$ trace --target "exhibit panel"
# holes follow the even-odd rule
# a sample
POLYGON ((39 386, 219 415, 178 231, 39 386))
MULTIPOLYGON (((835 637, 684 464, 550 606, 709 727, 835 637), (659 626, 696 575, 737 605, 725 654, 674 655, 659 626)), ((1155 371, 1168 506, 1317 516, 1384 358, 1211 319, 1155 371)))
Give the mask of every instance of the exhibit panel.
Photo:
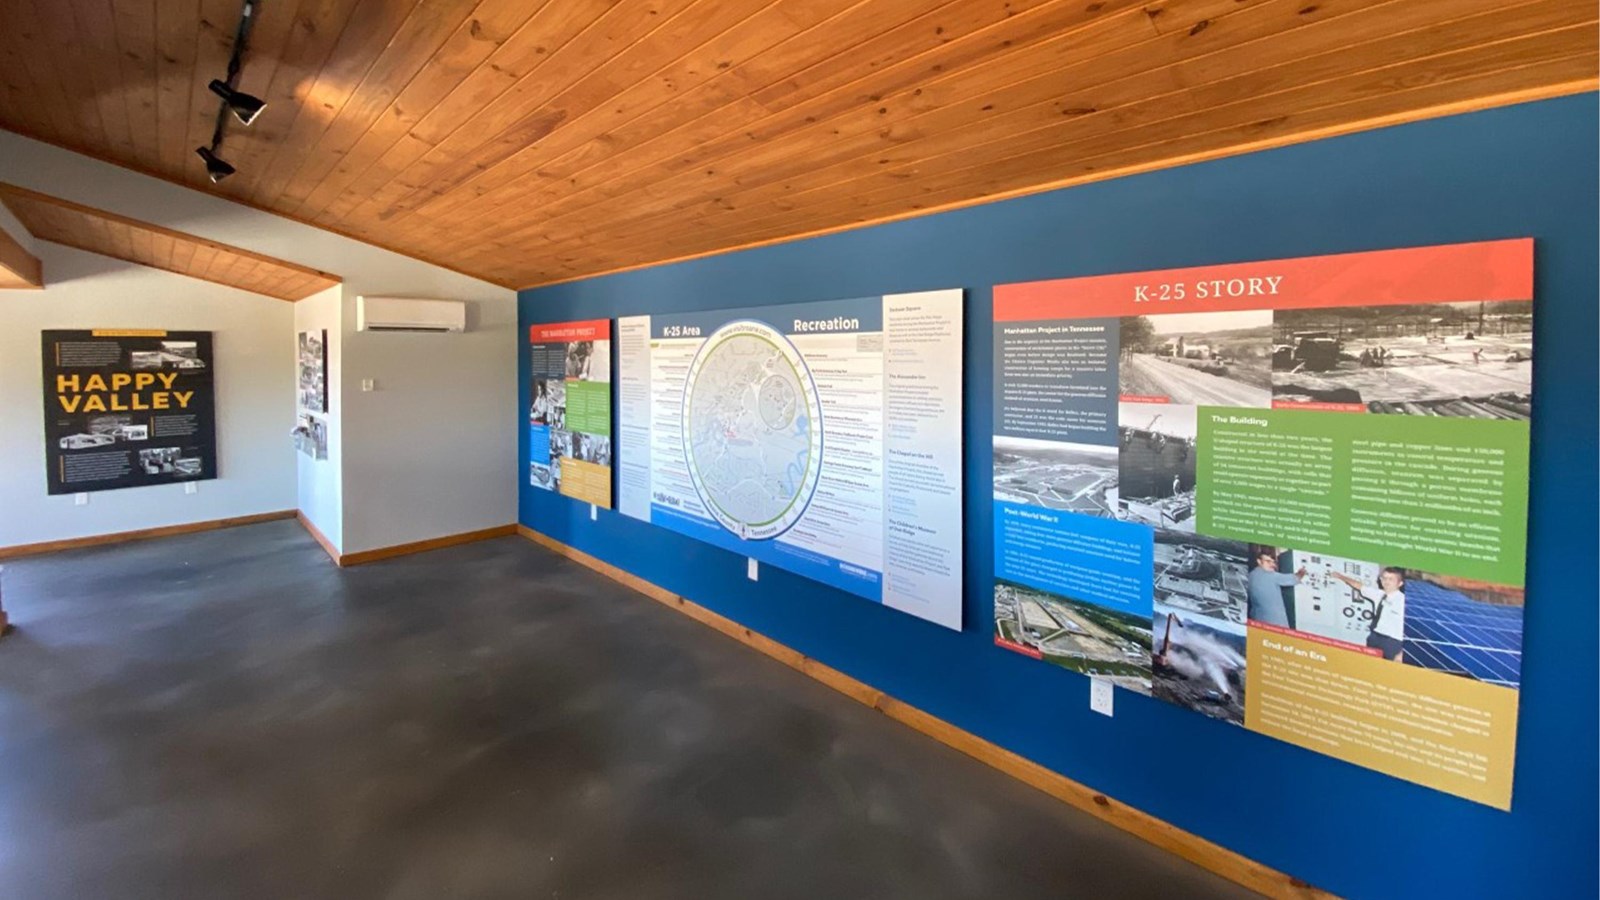
POLYGON ((325 329, 302 332, 297 333, 297 422, 293 433, 296 447, 299 452, 316 460, 326 460, 328 455, 328 427, 326 417, 328 412, 327 333, 325 329))
POLYGON ((217 478, 212 332, 135 329, 45 330, 42 332, 44 411, 48 491, 52 496, 217 478))
POLYGON ((1521 656, 1533 346, 1533 241, 1523 239, 1358 253, 999 286, 995 290, 994 641, 1002 647, 1327 754, 1502 809, 1510 806, 1521 656))
POLYGON ((961 358, 963 294, 959 289, 716 311, 619 318, 619 511, 953 629, 961 628, 962 544, 961 358))
POLYGON ((531 326, 529 336, 530 370, 528 422, 529 436, 528 478, 531 486, 552 491, 605 508, 612 507, 612 476, 611 321, 606 319, 531 326))

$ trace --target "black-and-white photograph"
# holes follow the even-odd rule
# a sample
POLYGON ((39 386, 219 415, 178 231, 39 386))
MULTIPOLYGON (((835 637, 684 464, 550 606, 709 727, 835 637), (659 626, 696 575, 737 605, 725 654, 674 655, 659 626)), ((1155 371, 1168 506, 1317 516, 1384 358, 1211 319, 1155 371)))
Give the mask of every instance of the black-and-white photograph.
POLYGON ((147 476, 171 476, 178 473, 178 461, 184 453, 181 447, 153 447, 148 450, 139 450, 139 466, 147 476))
POLYGON ((114 441, 143 441, 149 438, 149 420, 142 420, 136 423, 131 415, 119 414, 106 414, 88 417, 88 434, 109 436, 114 441))
POLYGON ((300 409, 318 413, 328 413, 327 351, 325 330, 299 332, 297 346, 297 400, 300 409))
POLYGON ((1243 628, 1248 619, 1248 592, 1249 546, 1242 542, 1168 529, 1156 529, 1153 534, 1153 599, 1179 611, 1221 620, 1243 628))
POLYGON ((555 429, 565 428, 566 389, 565 381, 557 378, 533 378, 531 384, 531 396, 529 414, 530 423, 548 425, 555 429))
POLYGON ((1272 401, 1272 313, 1269 309, 1240 311, 1172 314, 1126 317, 1120 320, 1119 392, 1125 398, 1182 404, 1266 408, 1272 401))
POLYGON ((1196 528, 1197 408, 1186 405, 1142 403, 1120 403, 1119 408, 1119 489, 1117 517, 1157 528, 1191 532, 1196 528))
POLYGON ((159 343, 159 350, 130 351, 129 367, 134 370, 191 370, 204 369, 206 364, 200 356, 197 341, 164 340, 159 343))
POLYGON ((306 413, 300 413, 294 433, 295 444, 298 451, 316 460, 325 460, 328 455, 328 435, 326 422, 316 416, 306 413))
POLYGON ((1115 517, 1118 506, 1118 451, 1115 447, 1000 436, 994 437, 994 499, 1104 517, 1115 517))
POLYGON ((611 463, 611 440, 609 436, 595 435, 578 432, 570 432, 571 451, 568 455, 574 459, 609 467, 611 463))
POLYGON ((588 380, 608 381, 610 377, 609 341, 584 340, 571 342, 566 345, 565 360, 565 374, 568 379, 590 381, 588 380))
POLYGON ((1273 399, 1281 404, 1339 404, 1379 413, 1527 420, 1531 412, 1532 362, 1532 304, 1525 302, 1471 302, 1279 310, 1274 320, 1273 399))

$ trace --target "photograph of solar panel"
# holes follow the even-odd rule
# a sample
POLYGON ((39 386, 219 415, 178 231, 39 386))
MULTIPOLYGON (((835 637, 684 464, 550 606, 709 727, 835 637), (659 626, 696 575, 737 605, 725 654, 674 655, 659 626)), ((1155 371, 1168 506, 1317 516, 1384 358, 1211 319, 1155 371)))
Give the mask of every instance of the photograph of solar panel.
POLYGON ((1500 603, 1474 599, 1461 592, 1421 578, 1412 578, 1406 584, 1407 607, 1403 659, 1407 664, 1468 677, 1487 683, 1520 688, 1523 610, 1520 589, 1498 588, 1500 603))

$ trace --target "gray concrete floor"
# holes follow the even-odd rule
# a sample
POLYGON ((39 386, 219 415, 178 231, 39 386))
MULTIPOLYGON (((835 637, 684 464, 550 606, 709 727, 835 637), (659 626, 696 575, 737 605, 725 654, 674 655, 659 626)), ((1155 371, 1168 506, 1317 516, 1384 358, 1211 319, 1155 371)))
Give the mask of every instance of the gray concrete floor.
POLYGON ((295 522, 287 522, 13 561, 5 566, 5 604, 20 628, 0 641, 0 888, 7 898, 663 898, 1029 898, 1238 897, 1247 893, 860 706, 778 663, 516 537, 338 571, 295 522))

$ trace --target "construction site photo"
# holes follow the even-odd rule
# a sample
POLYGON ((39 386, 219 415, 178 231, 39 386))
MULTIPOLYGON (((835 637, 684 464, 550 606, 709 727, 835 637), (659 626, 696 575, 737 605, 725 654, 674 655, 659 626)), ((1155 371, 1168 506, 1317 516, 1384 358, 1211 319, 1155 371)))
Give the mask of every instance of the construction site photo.
POLYGON ((1375 413, 1528 420, 1531 410, 1532 360, 1532 305, 1526 301, 1476 302, 1290 310, 1277 311, 1273 326, 1272 391, 1274 406, 1338 406, 1375 413))

